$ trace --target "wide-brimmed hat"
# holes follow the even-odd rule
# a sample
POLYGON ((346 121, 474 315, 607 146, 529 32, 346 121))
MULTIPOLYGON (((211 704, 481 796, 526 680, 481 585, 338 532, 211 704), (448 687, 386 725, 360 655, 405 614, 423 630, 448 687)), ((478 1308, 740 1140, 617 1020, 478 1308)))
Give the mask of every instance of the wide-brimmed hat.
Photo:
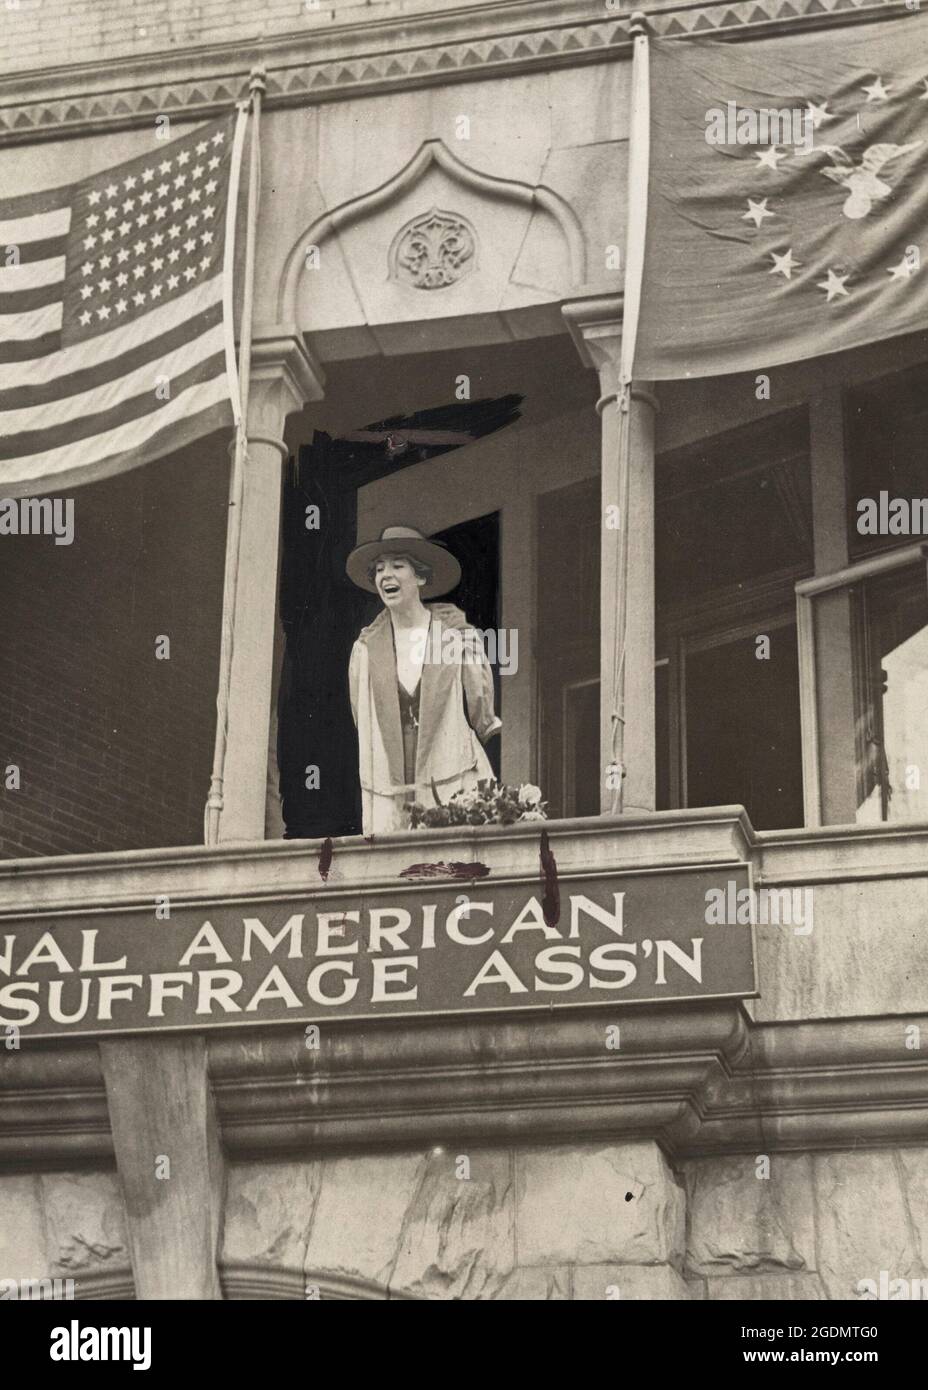
POLYGON ((376 560, 385 555, 407 555, 430 567, 432 574, 420 591, 423 598, 443 595, 456 587, 462 577, 459 563, 442 542, 427 539, 415 528, 404 526, 388 526, 383 530, 379 539, 360 544, 350 554, 346 562, 347 574, 356 585, 370 592, 377 593, 376 586, 369 577, 368 570, 376 560))

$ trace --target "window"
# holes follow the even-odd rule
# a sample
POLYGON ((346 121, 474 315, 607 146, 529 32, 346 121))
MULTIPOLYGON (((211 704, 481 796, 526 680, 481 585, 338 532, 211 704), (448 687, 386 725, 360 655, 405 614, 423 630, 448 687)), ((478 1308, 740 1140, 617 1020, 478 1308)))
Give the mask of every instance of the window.
POLYGON ((924 722, 928 703, 928 576, 925 547, 917 544, 857 564, 844 571, 797 585, 800 637, 800 655, 804 692, 803 711, 807 823, 818 824, 822 821, 822 775, 825 762, 840 760, 842 746, 854 760, 854 819, 858 824, 928 818, 928 732, 924 722), (844 664, 844 678, 853 673, 848 718, 822 694, 826 666, 842 616, 847 624, 851 662, 844 664))
MULTIPOLYGON (((812 570, 811 508, 806 413, 792 412, 659 456, 656 481, 656 643, 655 688, 657 808, 744 804, 757 828, 770 829, 803 824, 801 723, 794 583, 812 570)), ((538 641, 540 779, 554 816, 597 814, 600 799, 599 604, 600 481, 596 478, 543 495, 539 500, 538 641)))
POLYGON ((684 640, 682 647, 684 794, 686 806, 744 804, 755 827, 767 829, 792 827, 802 824, 801 747, 797 642, 794 617, 783 614, 744 626, 684 640))
POLYGON ((770 830, 803 824, 801 719, 794 583, 812 570, 811 501, 806 413, 790 412, 746 428, 739 428, 658 457, 656 485, 656 555, 657 645, 656 695, 658 808, 744 804, 755 828, 770 830))
POLYGON ((928 815, 928 729, 925 725, 925 713, 928 708, 928 589, 923 562, 863 583, 857 593, 856 616, 862 657, 857 723, 865 738, 858 773, 860 779, 858 821, 912 819, 928 815), (921 787, 922 769, 927 779, 921 787))
POLYGON ((919 366, 866 383, 848 393, 845 411, 845 434, 847 446, 848 549, 852 561, 907 544, 926 532, 911 525, 918 522, 918 509, 911 507, 913 501, 928 497, 928 366, 919 366), (860 505, 868 501, 874 503, 880 526, 875 532, 861 526, 860 505), (906 505, 892 509, 897 513, 889 518, 890 504, 897 499, 906 505))
POLYGON ((600 563, 600 481, 598 477, 542 494, 538 500, 538 529, 537 650, 539 705, 539 776, 551 817, 593 815, 600 813, 599 683, 600 563))
POLYGON ((921 731, 928 702, 928 578, 926 574, 928 468, 925 429, 928 424, 928 366, 921 365, 853 386, 843 401, 845 506, 840 497, 840 455, 822 464, 825 474, 833 466, 837 475, 825 483, 816 524, 822 528, 820 552, 834 568, 796 586, 800 652, 806 820, 809 825, 908 821, 928 817, 928 736, 921 731))
POLYGON ((598 815, 600 811, 599 778, 588 774, 598 767, 600 758, 600 682, 598 678, 571 682, 564 686, 562 715, 564 734, 563 746, 562 777, 566 814, 577 817, 598 815))

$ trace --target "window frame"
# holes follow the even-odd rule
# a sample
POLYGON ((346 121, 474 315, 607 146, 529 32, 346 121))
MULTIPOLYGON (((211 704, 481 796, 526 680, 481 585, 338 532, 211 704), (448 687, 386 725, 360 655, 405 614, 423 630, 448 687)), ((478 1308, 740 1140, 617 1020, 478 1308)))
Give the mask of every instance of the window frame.
MULTIPOLYGON (((821 745, 818 712, 817 650, 815 620, 815 599, 824 593, 851 589, 868 580, 893 571, 922 563, 926 565, 926 583, 928 583, 928 541, 921 542, 883 552, 826 574, 799 581, 795 585, 797 635, 799 646, 799 675, 804 817, 806 828, 822 828, 822 787, 820 753, 821 745)), ((858 680, 856 669, 851 679, 858 680)))
POLYGON ((767 628, 782 627, 794 620, 794 587, 799 578, 808 574, 808 569, 792 566, 766 576, 748 591, 738 586, 727 586, 661 613, 656 642, 655 685, 657 668, 663 666, 667 672, 668 723, 667 738, 669 809, 688 809, 686 765, 685 663, 689 653, 720 645, 739 636, 760 634, 767 628))
POLYGON ((575 692, 601 686, 601 675, 566 680, 561 686, 561 798, 564 818, 577 819, 577 785, 578 781, 576 761, 569 756, 573 746, 576 727, 576 711, 571 709, 571 697, 575 692))
POLYGON ((749 640, 763 633, 790 627, 793 622, 793 612, 781 603, 772 608, 759 602, 752 616, 746 614, 737 621, 705 629, 679 634, 677 644, 676 707, 677 729, 671 730, 676 746, 678 785, 681 808, 689 808, 687 700, 687 662, 689 657, 740 640, 749 640))

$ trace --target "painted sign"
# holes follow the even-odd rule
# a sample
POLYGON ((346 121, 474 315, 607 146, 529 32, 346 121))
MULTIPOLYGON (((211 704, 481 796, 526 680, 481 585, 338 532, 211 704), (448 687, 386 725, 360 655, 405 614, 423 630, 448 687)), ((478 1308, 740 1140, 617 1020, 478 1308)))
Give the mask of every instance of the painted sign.
POLYGON ((18 1028, 23 1037, 75 1036, 405 1015, 413 1016, 749 996, 756 994, 753 927, 707 909, 719 894, 751 890, 747 865, 720 866, 566 877, 540 888, 536 880, 483 880, 466 888, 426 883, 369 890, 335 888, 294 897, 111 908, 0 924, 0 1029, 18 1028))

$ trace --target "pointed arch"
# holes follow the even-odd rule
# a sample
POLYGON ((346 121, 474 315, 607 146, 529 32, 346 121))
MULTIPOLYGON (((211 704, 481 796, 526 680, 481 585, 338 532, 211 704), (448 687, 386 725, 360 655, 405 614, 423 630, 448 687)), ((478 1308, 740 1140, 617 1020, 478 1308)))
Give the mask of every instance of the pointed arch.
POLYGON ((510 202, 540 209, 552 218, 560 229, 567 248, 572 288, 583 284, 586 277, 586 258, 582 227, 575 211, 562 196, 546 186, 508 179, 476 170, 455 155, 439 137, 425 140, 409 161, 389 179, 377 187, 346 201, 316 218, 295 242, 285 260, 278 297, 278 317, 280 322, 296 322, 296 299, 307 246, 320 246, 330 237, 395 201, 419 183, 433 165, 460 184, 493 201, 510 202))

